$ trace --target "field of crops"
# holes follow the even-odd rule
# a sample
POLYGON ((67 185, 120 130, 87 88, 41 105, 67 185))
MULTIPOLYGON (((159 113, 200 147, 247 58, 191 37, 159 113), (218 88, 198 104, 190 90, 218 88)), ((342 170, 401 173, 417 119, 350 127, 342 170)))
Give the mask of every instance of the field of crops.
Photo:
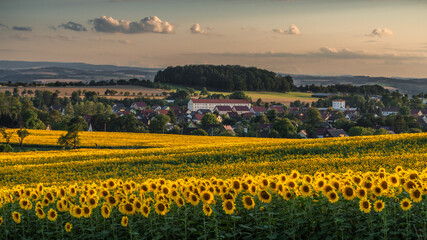
MULTIPOLYGON (((194 136, 118 133, 84 132, 81 137, 83 148, 74 150, 36 151, 12 153, 0 153, 0 239, 70 239, 74 238, 91 239, 329 239, 427 239, 427 133, 365 137, 300 140, 223 137, 202 137, 194 136)), ((31 135, 23 142, 32 146, 53 146, 62 132, 52 131, 31 131, 31 135)))

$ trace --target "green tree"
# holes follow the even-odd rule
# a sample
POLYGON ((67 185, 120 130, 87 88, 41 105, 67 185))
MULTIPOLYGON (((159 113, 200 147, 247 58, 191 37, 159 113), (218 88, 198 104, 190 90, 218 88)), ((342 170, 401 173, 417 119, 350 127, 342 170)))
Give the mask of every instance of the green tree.
POLYGON ((202 118, 201 121, 202 127, 206 129, 209 125, 214 124, 219 124, 219 120, 218 122, 217 117, 215 114, 210 113, 206 113, 202 118))
POLYGON ((310 107, 307 112, 306 115, 305 124, 311 127, 315 127, 318 123, 323 122, 322 116, 321 115, 318 109, 314 107, 310 107))
POLYGON ((26 137, 30 135, 30 134, 26 129, 22 129, 22 128, 18 130, 17 129, 17 133, 21 149, 22 151, 23 149, 23 142, 26 137))
POLYGON ((14 133, 14 131, 7 131, 7 129, 6 128, 2 128, 1 127, 0 132, 5 140, 6 144, 9 144, 10 140, 14 133))
POLYGON ((166 124, 171 121, 170 120, 169 116, 168 116, 164 114, 160 114, 156 116, 155 117, 150 123, 149 130, 153 133, 165 133, 166 131, 166 124))
POLYGON ((176 116, 174 112, 171 108, 170 110, 169 110, 167 115, 169 116, 170 120, 171 123, 175 125, 176 123, 177 125, 176 116))
POLYGON ((297 133, 297 129, 292 123, 289 119, 285 118, 284 119, 280 119, 274 122, 273 125, 273 129, 277 131, 282 138, 291 138, 295 137, 297 133))
POLYGON ((207 87, 203 87, 200 93, 200 95, 209 95, 209 93, 206 88, 207 87))
POLYGON ((403 106, 399 108, 399 114, 404 115, 402 116, 407 116, 409 115, 411 111, 409 107, 407 106, 403 106))
POLYGON ((404 132, 408 127, 406 122, 403 116, 399 114, 395 117, 392 127, 393 125, 394 132, 399 133, 404 132))
POLYGON ((65 135, 63 134, 59 137, 58 142, 59 145, 63 146, 63 148, 70 148, 75 149, 80 142, 80 138, 79 133, 82 129, 80 124, 74 124, 69 127, 68 131, 65 135))
POLYGON ((204 136, 208 136, 208 134, 205 130, 201 129, 197 129, 195 130, 194 130, 190 133, 193 135, 204 136))

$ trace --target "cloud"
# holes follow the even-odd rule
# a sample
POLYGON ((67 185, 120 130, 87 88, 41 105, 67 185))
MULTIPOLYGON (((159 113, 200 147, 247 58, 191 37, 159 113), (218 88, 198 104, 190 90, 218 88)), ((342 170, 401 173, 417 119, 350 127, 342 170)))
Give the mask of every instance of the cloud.
POLYGON ((93 25, 96 32, 113 33, 135 34, 138 33, 174 33, 174 25, 170 24, 169 22, 163 21, 156 16, 143 18, 138 22, 133 22, 126 20, 117 20, 111 17, 102 16, 101 18, 96 18, 89 21, 93 25))
POLYGON ((300 35, 301 33, 301 32, 296 25, 293 24, 289 26, 288 30, 280 29, 273 29, 272 31, 280 34, 293 35, 300 35))
POLYGON ((11 37, 18 40, 22 40, 24 41, 29 39, 28 37, 23 34, 14 34, 12 35, 11 36, 11 37))
POLYGON ((373 30, 372 31, 370 35, 370 36, 374 37, 379 37, 392 36, 395 34, 389 29, 385 28, 381 29, 382 28, 377 28, 373 30))
POLYGON ((397 60, 401 61, 406 60, 414 60, 427 59, 427 54, 403 54, 383 53, 379 53, 364 51, 357 51, 346 48, 339 50, 333 48, 327 47, 323 47, 315 51, 303 53, 279 52, 275 52, 271 51, 267 52, 249 53, 251 52, 231 53, 201 53, 201 55, 221 56, 230 57, 245 57, 276 58, 289 58, 308 59, 312 60, 317 58, 318 59, 339 59, 343 60, 348 59, 352 60, 357 59, 384 60, 397 60))
POLYGON ((18 31, 32 31, 32 28, 30 27, 23 27, 13 26, 12 29, 18 31))
POLYGON ((69 22, 64 24, 64 23, 58 26, 58 28, 62 28, 74 31, 86 31, 86 29, 83 25, 70 21, 69 22))
MULTIPOLYGON (((190 29, 190 32, 193 34, 206 34, 206 31, 201 29, 200 25, 197 23, 195 24, 193 24, 190 29)), ((209 26, 207 29, 208 31, 211 30, 212 30, 209 26)))

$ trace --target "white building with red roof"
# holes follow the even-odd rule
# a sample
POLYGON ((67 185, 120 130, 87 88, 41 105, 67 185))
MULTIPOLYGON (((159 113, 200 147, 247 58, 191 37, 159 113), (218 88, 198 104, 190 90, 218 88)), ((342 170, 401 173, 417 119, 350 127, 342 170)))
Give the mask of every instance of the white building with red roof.
POLYGON ((196 111, 200 109, 208 109, 212 111, 213 111, 216 106, 230 106, 228 107, 232 108, 235 106, 246 106, 249 108, 251 107, 251 103, 248 100, 244 99, 191 99, 188 103, 188 109, 192 111, 196 111))

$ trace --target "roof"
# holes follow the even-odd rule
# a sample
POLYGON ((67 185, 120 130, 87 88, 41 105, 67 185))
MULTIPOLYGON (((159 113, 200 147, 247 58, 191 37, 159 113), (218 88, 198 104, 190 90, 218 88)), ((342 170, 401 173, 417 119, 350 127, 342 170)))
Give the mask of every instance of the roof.
POLYGON ((333 137, 344 137, 348 136, 347 132, 346 132, 342 129, 327 129, 326 132, 330 134, 333 137))
POLYGON ((236 103, 246 104, 250 104, 250 102, 248 100, 244 99, 192 99, 189 101, 192 101, 194 103, 221 103, 219 104, 231 103, 238 104, 236 103))
POLYGON ((227 112, 228 116, 232 118, 234 117, 235 118, 239 117, 239 114, 236 112, 227 112))
POLYGON ((216 106, 215 109, 219 110, 217 111, 226 112, 231 112, 232 110, 230 106, 216 106))
POLYGON ((271 109, 276 109, 278 113, 283 113, 284 111, 283 107, 279 106, 272 106, 268 109, 273 110, 271 109))
POLYGON ((146 103, 144 102, 134 102, 133 105, 137 107, 146 107, 146 103))
POLYGON ((267 111, 265 107, 259 106, 253 106, 252 108, 254 112, 266 112, 267 111))
POLYGON ((333 102, 345 102, 345 100, 341 99, 337 99, 333 100, 333 102))
POLYGON ((250 109, 246 106, 234 106, 233 109, 234 107, 235 111, 249 111, 250 109))
POLYGON ((159 114, 163 114, 167 115, 169 111, 170 110, 158 110, 157 113, 159 114))
POLYGON ((200 121, 202 119, 204 115, 202 114, 196 114, 198 113, 194 114, 194 118, 200 121))
MULTIPOLYGON (((122 103, 116 103, 115 106, 121 108, 126 108, 126 106, 122 103)), ((113 105, 113 107, 114 107, 114 106, 113 105)))

